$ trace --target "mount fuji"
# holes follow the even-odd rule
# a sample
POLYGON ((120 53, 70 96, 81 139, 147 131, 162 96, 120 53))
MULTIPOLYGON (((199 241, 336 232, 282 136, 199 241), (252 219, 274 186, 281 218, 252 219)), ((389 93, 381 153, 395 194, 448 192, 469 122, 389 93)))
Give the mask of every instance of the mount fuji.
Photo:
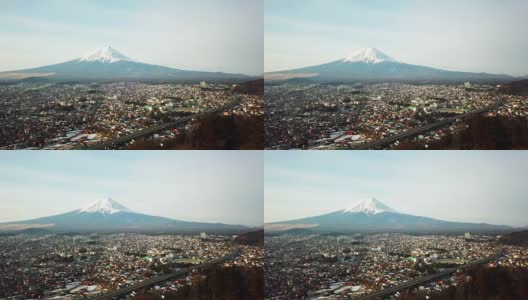
POLYGON ((473 223, 453 222, 402 213, 388 206, 374 198, 364 200, 360 201, 347 208, 326 214, 293 220, 266 224, 265 229, 270 232, 297 229, 307 229, 312 231, 325 232, 353 232, 360 233, 383 232, 409 232, 416 233, 439 232, 474 232, 507 231, 513 228, 501 225, 492 225, 484 223, 473 223))
POLYGON ((280 80, 296 78, 304 78, 309 80, 326 82, 333 81, 343 82, 364 81, 387 82, 409 81, 428 82, 456 82, 467 81, 488 82, 497 81, 501 82, 510 81, 515 78, 510 75, 449 71, 405 63, 392 58, 376 48, 363 48, 354 51, 346 57, 329 63, 290 70, 265 73, 266 80, 280 80))
POLYGON ((80 58, 57 64, 22 70, 4 72, 0 72, 0 79, 5 80, 25 79, 29 78, 45 80, 60 81, 170 81, 194 82, 203 80, 210 81, 246 81, 252 77, 240 74, 232 74, 217 72, 207 72, 183 70, 179 69, 144 63, 132 59, 110 46, 107 46, 96 50, 80 58))
POLYGON ((22 228, 27 229, 36 228, 54 232, 151 232, 160 233, 183 232, 195 232, 208 231, 206 232, 244 231, 247 227, 240 225, 231 225, 219 223, 211 223, 191 222, 175 220, 168 218, 143 214, 129 209, 111 198, 105 198, 93 202, 82 208, 61 214, 29 220, 14 222, 0 224, 0 228, 22 228))

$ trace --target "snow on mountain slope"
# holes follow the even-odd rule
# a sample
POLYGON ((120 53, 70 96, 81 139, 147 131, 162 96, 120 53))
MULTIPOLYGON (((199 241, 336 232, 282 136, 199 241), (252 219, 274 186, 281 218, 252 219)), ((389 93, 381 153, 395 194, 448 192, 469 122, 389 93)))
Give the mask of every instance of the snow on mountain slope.
POLYGON ((134 212, 109 197, 99 200, 98 200, 79 210, 77 212, 94 213, 113 214, 119 212, 134 212))
POLYGON ((32 77, 41 77, 48 81, 54 81, 67 82, 71 81, 92 82, 114 82, 143 81, 154 82, 165 81, 190 83, 203 81, 218 82, 240 82, 249 80, 253 77, 247 75, 216 72, 185 70, 142 62, 134 60, 115 49, 109 46, 96 50, 83 57, 59 63, 21 70, 16 70, 4 72, 0 72, 0 81, 6 81, 17 80, 32 77))
POLYGON ((398 212, 377 200, 373 198, 358 202, 348 208, 324 214, 297 219, 271 223, 267 223, 266 228, 271 231, 286 231, 296 229, 308 230, 310 232, 350 232, 361 233, 374 232, 378 233, 385 232, 483 232, 495 232, 511 230, 511 227, 503 225, 496 225, 484 223, 470 223, 451 221, 446 221, 429 217, 412 215, 398 212))
POLYGON ((102 48, 97 49, 93 52, 79 59, 79 61, 97 62, 95 61, 106 63, 113 63, 119 61, 134 61, 123 54, 110 46, 107 46, 102 48))
POLYGON ((357 50, 356 50, 350 54, 347 58, 343 59, 343 62, 361 62, 375 64, 388 61, 391 62, 398 62, 398 61, 390 57, 379 50, 375 48, 362 48, 357 50))
POLYGON ((303 78, 310 82, 358 82, 362 81, 367 82, 406 82, 410 81, 415 82, 423 81, 428 83, 433 82, 455 82, 470 81, 481 82, 489 84, 490 82, 497 83, 510 81, 514 78, 508 75, 451 71, 444 70, 401 62, 394 59, 374 48, 364 48, 355 51, 345 58, 318 65, 304 67, 296 69, 265 73, 265 79, 271 81, 282 81, 297 78, 303 78))
POLYGON ((70 211, 60 214, 42 217, 34 219, 17 221, 6 223, 0 223, 0 231, 19 231, 15 228, 29 229, 27 228, 44 228, 48 231, 57 232, 100 232, 104 233, 117 232, 131 232, 135 233, 142 232, 155 233, 178 232, 182 233, 195 232, 224 232, 228 231, 239 232, 250 228, 243 225, 235 225, 220 223, 214 223, 189 221, 185 221, 159 216, 145 214, 131 210, 111 198, 106 198, 94 202, 83 208, 70 211))
POLYGON ((357 213, 376 214, 384 212, 397 212, 397 211, 389 207, 375 198, 370 198, 358 202, 346 209, 342 210, 343 213, 357 213))

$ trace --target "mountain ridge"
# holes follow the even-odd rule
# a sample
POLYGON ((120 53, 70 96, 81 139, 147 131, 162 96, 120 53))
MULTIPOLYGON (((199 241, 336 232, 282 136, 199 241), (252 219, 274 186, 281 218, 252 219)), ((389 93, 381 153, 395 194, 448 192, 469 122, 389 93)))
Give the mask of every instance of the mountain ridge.
POLYGON ((302 78, 306 77, 316 81, 327 82, 331 81, 346 82, 351 81, 400 82, 414 81, 421 82, 431 82, 494 81, 503 82, 510 81, 516 77, 504 74, 493 74, 481 72, 473 72, 451 71, 401 62, 387 55, 381 51, 375 48, 363 48, 355 51, 347 57, 326 63, 322 64, 280 71, 270 72, 265 73, 266 80, 271 81, 280 81, 292 78, 302 78))
POLYGON ((282 231, 284 228, 290 230, 296 228, 310 229, 310 231, 327 232, 352 232, 356 233, 385 232, 413 232, 417 233, 432 232, 477 232, 500 231, 507 231, 513 228, 505 225, 496 225, 484 223, 473 223, 446 221, 423 216, 417 216, 396 211, 379 201, 374 199, 376 201, 368 200, 364 200, 352 206, 353 210, 347 209, 343 209, 324 214, 297 219, 277 222, 267 223, 267 229, 271 231, 282 231))
POLYGON ((204 231, 213 232, 231 231, 235 232, 247 230, 248 226, 219 223, 198 222, 177 220, 165 217, 148 215, 133 211, 116 201, 110 198, 106 198, 91 203, 85 207, 60 214, 32 219, 5 223, 0 223, 0 231, 3 228, 15 228, 14 226, 18 225, 25 230, 29 228, 43 228, 51 232, 150 232, 157 233, 200 232, 204 231))
POLYGON ((8 71, 0 72, 0 80, 6 81, 23 79, 33 77, 45 78, 54 81, 112 81, 155 81, 196 82, 200 81, 225 82, 229 81, 238 82, 245 81, 254 78, 248 75, 227 73, 185 70, 146 63, 141 62, 131 59, 114 48, 109 46, 98 49, 91 53, 79 58, 60 63, 19 70, 8 71))

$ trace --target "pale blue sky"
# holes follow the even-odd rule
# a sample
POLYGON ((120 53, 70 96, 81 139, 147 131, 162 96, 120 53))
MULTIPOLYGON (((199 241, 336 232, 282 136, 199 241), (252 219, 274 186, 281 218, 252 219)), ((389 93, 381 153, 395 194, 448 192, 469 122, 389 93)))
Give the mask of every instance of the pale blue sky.
POLYGON ((263 153, 256 151, 187 151, 81 152, 77 151, 59 152, 20 152, 1 152, 0 159, 0 222, 14 221, 58 214, 81 208, 96 200, 109 196, 130 209, 143 213, 190 221, 218 222, 259 226, 263 224, 263 153))
POLYGON ((399 151, 391 152, 369 151, 291 152, 269 151, 265 153, 265 195, 264 199, 265 222, 281 221, 322 214, 346 208, 363 199, 374 197, 389 206, 401 212, 453 221, 482 222, 520 226, 528 225, 526 214, 528 210, 528 186, 525 181, 528 176, 528 151, 399 151))
POLYGON ((265 0, 265 71, 283 70, 329 62, 345 57, 355 49, 366 47, 377 48, 396 59, 407 63, 423 65, 451 70, 497 73, 504 73, 512 75, 528 75, 528 61, 525 56, 528 51, 528 40, 526 36, 526 17, 528 13, 528 0, 449 0, 435 1, 413 0, 288 0, 265 0))
POLYGON ((254 75, 263 73, 263 0, 150 0, 28 0, 22 1, 0 0, 0 71, 21 69, 62 62, 80 57, 95 49, 109 45, 134 59, 149 63, 184 69, 241 73, 254 75))

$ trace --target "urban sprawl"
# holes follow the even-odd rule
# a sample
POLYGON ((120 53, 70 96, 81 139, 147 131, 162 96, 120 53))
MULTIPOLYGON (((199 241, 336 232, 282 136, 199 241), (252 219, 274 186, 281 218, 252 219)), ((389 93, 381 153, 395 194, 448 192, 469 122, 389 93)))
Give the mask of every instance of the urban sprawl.
MULTIPOLYGON (((263 115, 263 96, 241 95, 231 92, 234 86, 202 82, 198 84, 150 84, 125 82, 123 83, 21 83, 13 85, 0 85, 0 149, 82 149, 166 123, 197 114, 237 101, 237 105, 222 112, 225 115, 263 115)), ((149 134, 143 138, 156 141, 162 146, 164 142, 177 136, 181 131, 190 130, 193 122, 187 122, 179 128, 169 128, 149 134)), ((134 139, 115 147, 123 147, 135 143, 134 139)))
MULTIPOLYGON (((478 85, 467 82, 462 85, 415 85, 394 83, 376 84, 344 84, 340 85, 326 84, 293 84, 269 85, 265 87, 266 103, 265 121, 266 149, 352 149, 423 126, 452 117, 462 116, 475 110, 484 109, 484 113, 490 116, 528 117, 528 102, 525 97, 499 94, 494 86, 478 85), (499 108, 485 109, 499 103, 499 108)), ((427 147, 430 143, 439 140, 445 136, 466 128, 464 123, 459 120, 433 130, 426 130, 408 138, 427 147)), ((382 148, 394 148, 402 141, 397 140, 382 146, 382 148)))
MULTIPOLYGON (((263 267, 263 248, 255 246, 241 246, 232 244, 232 236, 212 235, 203 233, 199 235, 159 235, 125 234, 28 235, 26 234, 0 237, 2 248, 0 255, 0 299, 75 299, 88 298, 119 289, 132 286, 146 280, 221 258, 238 249, 238 253, 234 259, 223 262, 221 266, 263 267)), ((199 272, 193 271, 180 277, 160 282, 149 288, 159 293, 170 292, 189 284, 193 281, 193 276, 199 276, 199 272)), ((135 292, 122 295, 122 299, 131 299, 135 292)))
MULTIPOLYGON (((468 233, 460 236, 416 236, 401 234, 390 234, 345 236, 335 235, 298 235, 292 234, 266 237, 265 246, 265 299, 355 299, 431 274, 450 268, 467 264, 491 256, 500 249, 503 253, 500 257, 487 263, 488 267, 505 266, 524 268, 528 267, 528 254, 522 247, 497 245, 495 236, 475 236, 468 233)), ((460 270, 445 278, 426 282, 417 286, 415 292, 425 295, 431 295, 458 283, 460 276, 467 278, 460 270)), ((387 297, 393 299, 398 298, 399 292, 387 297)))

